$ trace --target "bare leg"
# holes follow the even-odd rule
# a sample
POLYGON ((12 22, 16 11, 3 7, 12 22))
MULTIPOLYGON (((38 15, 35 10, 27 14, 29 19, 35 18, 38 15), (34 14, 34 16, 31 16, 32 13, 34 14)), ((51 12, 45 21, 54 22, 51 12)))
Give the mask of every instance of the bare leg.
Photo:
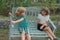
POLYGON ((49 33, 54 37, 52 38, 56 38, 56 37, 50 28, 48 26, 48 29, 47 29, 49 33))
POLYGON ((47 31, 47 28, 43 29, 46 31, 51 40, 53 40, 53 38, 51 34, 47 31))
POLYGON ((26 36, 27 40, 31 40, 31 38, 29 34, 26 34, 26 36))
POLYGON ((22 38, 20 39, 25 40, 25 32, 22 32, 21 38, 22 36, 22 38))

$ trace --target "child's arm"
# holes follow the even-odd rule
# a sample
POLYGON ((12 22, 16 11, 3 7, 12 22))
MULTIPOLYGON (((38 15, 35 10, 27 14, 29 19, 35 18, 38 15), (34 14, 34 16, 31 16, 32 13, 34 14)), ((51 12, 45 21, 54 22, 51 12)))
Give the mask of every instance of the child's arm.
POLYGON ((47 24, 48 24, 48 21, 44 22, 47 24))
POLYGON ((42 25, 48 26, 48 21, 47 21, 42 25))
POLYGON ((40 19, 37 19, 37 22, 40 24, 42 24, 41 28, 39 29, 41 29, 45 26, 47 26, 47 22, 49 21, 47 21, 44 23, 41 22, 40 19))
POLYGON ((14 18, 14 17, 10 11, 9 14, 9 15, 14 18))
POLYGON ((22 18, 21 19, 14 21, 10 21, 14 24, 20 22, 24 20, 24 18, 22 18))
POLYGON ((37 22, 40 24, 44 24, 39 20, 41 19, 37 19, 37 22))
POLYGON ((51 16, 48 15, 44 24, 44 25, 48 26, 49 17, 51 16))
POLYGON ((48 26, 48 21, 47 21, 44 23, 43 24, 40 29, 41 29, 45 26, 48 26))

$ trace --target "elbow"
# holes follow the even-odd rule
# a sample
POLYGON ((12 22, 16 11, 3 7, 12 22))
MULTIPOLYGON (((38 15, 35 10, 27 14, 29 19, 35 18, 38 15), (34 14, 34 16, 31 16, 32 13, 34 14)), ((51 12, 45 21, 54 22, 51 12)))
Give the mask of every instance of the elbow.
POLYGON ((38 20, 37 23, 40 23, 38 20))

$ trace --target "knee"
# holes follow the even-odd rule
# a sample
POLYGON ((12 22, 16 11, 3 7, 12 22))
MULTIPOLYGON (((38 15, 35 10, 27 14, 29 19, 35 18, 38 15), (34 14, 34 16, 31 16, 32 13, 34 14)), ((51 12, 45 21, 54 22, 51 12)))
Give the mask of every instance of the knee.
POLYGON ((50 27, 48 27, 48 30, 50 30, 50 27))
POLYGON ((25 35, 25 32, 22 32, 22 35, 25 35))
POLYGON ((44 29, 46 31, 50 29, 51 28, 47 27, 44 29))
POLYGON ((27 38, 29 38, 30 40, 31 37, 28 33, 27 38))

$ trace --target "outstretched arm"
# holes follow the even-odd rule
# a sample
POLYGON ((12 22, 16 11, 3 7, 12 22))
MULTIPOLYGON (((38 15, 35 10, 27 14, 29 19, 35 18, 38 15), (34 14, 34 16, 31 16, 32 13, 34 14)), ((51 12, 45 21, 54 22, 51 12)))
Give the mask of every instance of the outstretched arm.
POLYGON ((24 18, 22 18, 21 19, 14 21, 10 21, 14 24, 20 22, 24 20, 24 18))
POLYGON ((10 11, 9 14, 13 19, 14 17, 10 11))

